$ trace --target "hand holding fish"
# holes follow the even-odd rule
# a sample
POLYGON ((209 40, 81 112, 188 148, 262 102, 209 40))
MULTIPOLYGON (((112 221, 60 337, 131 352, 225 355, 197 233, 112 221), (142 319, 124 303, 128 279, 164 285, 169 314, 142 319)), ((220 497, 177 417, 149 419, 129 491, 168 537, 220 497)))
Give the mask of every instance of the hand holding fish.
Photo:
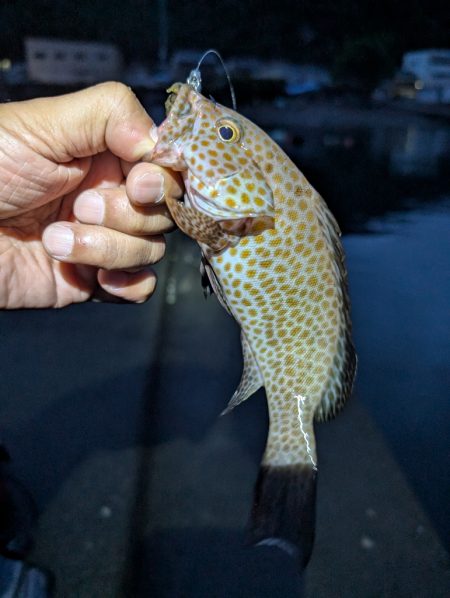
POLYGON ((179 197, 183 192, 178 178, 168 170, 150 163, 135 163, 153 148, 155 141, 151 136, 153 122, 131 91, 121 83, 107 83, 68 95, 0 105, 0 308, 57 307, 90 299, 144 301, 152 294, 156 281, 155 274, 147 267, 162 258, 165 246, 162 234, 173 228, 173 221, 163 199, 179 197))

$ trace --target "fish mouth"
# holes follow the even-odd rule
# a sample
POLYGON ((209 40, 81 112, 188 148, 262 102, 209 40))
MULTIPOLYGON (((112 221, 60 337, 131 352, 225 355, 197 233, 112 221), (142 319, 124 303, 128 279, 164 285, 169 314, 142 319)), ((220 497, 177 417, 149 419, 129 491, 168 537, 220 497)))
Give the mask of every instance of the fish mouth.
POLYGON ((172 139, 167 141, 158 141, 151 152, 149 158, 150 161, 160 166, 169 168, 176 171, 183 171, 187 170, 188 166, 185 160, 181 149, 175 140, 172 139))

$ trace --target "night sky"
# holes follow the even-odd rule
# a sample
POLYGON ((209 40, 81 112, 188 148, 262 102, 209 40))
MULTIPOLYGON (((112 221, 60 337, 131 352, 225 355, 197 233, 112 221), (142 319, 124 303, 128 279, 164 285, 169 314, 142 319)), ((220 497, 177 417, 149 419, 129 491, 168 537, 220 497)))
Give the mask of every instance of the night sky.
MULTIPOLYGON (((251 55, 288 59, 297 62, 318 62, 338 71, 353 70, 357 76, 369 71, 377 78, 390 74, 398 66, 402 54, 408 50, 426 47, 449 47, 450 13, 447 2, 440 0, 313 0, 294 1, 284 0, 223 0, 213 3, 209 0, 186 2, 182 0, 166 0, 169 19, 169 54, 177 49, 188 48, 202 50, 211 46, 218 48, 225 56, 238 55, 251 55)), ((78 39, 112 41, 119 45, 126 59, 152 63, 156 62, 158 42, 158 1, 138 0, 79 0, 75 2, 54 2, 46 0, 3 0, 0 6, 0 57, 18 59, 23 56, 23 38, 28 35, 78 39)))

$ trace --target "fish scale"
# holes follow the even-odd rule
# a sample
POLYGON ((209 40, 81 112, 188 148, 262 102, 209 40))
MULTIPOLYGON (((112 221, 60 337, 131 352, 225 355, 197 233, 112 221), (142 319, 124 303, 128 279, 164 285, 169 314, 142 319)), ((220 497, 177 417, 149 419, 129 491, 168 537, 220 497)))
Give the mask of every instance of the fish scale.
POLYGON ((205 98, 188 84, 177 84, 170 100, 168 116, 159 128, 152 161, 182 172, 186 187, 184 202, 168 199, 168 207, 180 228, 200 243, 208 277, 221 302, 240 325, 244 363, 242 380, 226 411, 233 408, 263 386, 266 392, 270 422, 267 443, 255 489, 255 499, 249 526, 249 540, 254 543, 276 545, 292 553, 297 552, 303 566, 308 562, 313 542, 317 459, 313 419, 326 419, 335 415, 350 394, 356 367, 356 359, 351 337, 347 280, 339 228, 323 200, 293 163, 273 140, 253 123, 237 113, 205 98))

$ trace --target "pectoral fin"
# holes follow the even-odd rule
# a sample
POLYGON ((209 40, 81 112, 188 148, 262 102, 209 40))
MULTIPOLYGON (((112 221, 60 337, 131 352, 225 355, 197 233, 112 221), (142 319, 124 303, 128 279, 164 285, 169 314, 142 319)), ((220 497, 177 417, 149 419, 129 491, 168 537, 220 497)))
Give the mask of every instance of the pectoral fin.
POLYGON ((232 315, 231 311, 220 283, 211 265, 204 254, 202 253, 200 268, 200 272, 202 277, 202 285, 205 293, 206 290, 206 295, 214 293, 217 297, 219 302, 228 314, 232 315))
POLYGON ((243 332, 241 330, 241 340, 244 366, 240 384, 232 397, 227 407, 222 413, 221 416, 229 413, 232 409, 255 393, 264 383, 260 370, 247 339, 243 332))

